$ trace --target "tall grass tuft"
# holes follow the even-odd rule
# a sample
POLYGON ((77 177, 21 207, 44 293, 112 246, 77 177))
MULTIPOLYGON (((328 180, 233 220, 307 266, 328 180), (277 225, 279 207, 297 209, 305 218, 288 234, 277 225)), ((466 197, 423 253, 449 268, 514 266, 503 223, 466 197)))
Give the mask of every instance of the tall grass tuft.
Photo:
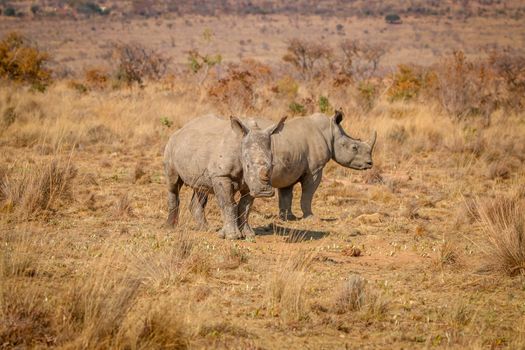
POLYGON ((33 167, 28 163, 23 164, 18 172, 14 169, 6 171, 0 181, 0 209, 1 211, 14 213, 19 219, 28 219, 44 212, 51 212, 57 209, 58 204, 64 200, 71 199, 71 190, 72 182, 77 174, 77 170, 72 164, 69 158, 65 159, 56 157, 47 162, 43 162, 33 167))
POLYGON ((487 245, 485 252, 487 263, 489 268, 494 271, 498 271, 510 276, 525 275, 525 200, 516 194, 511 196, 500 196, 490 201, 482 202, 478 201, 477 206, 477 210, 479 214, 479 220, 482 226, 487 245))
POLYGON ((283 257, 279 259, 277 269, 269 275, 267 290, 267 298, 269 310, 274 315, 278 315, 284 322, 297 322, 308 318, 307 309, 305 303, 305 289, 308 279, 307 270, 313 261, 314 253, 303 251, 299 252, 289 256, 286 260, 283 257))

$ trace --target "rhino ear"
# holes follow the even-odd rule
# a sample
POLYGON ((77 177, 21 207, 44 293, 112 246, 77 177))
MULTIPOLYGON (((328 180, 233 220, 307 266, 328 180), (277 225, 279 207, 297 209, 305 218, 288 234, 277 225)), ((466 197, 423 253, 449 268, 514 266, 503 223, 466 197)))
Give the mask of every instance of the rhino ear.
POLYGON ((334 122, 339 125, 342 121, 344 116, 341 108, 337 110, 336 110, 334 115, 333 118, 334 122))
POLYGON ((283 116, 278 123, 267 128, 265 131, 270 135, 277 133, 281 131, 284 125, 284 123, 287 118, 287 116, 283 116))
POLYGON ((230 116, 231 126, 235 133, 239 134, 237 135, 245 136, 249 133, 250 129, 237 118, 233 116, 230 116))

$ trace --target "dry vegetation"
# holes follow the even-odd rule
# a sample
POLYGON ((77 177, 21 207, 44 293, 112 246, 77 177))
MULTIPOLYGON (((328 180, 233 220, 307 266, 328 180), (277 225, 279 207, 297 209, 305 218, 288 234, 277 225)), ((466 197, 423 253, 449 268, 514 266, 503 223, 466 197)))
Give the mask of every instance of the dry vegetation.
MULTIPOLYGON (((383 62, 390 57, 378 44, 354 39, 322 42, 302 39, 282 40, 283 50, 270 64, 255 59, 229 60, 214 44, 221 34, 204 31, 205 45, 176 58, 141 43, 108 45, 105 60, 92 60, 71 77, 62 77, 54 64, 46 65, 52 46, 24 39, 9 47, 15 35, 0 43, 0 283, 0 348, 229 348, 525 348, 525 128, 523 112, 525 81, 520 47, 510 50, 490 50, 476 57, 458 51, 444 55, 435 65, 404 64, 385 71, 383 62), (211 197, 208 210, 209 231, 199 231, 188 213, 190 191, 183 191, 181 226, 175 230, 164 228, 166 194, 162 169, 162 149, 169 135, 194 117, 211 112, 272 118, 322 111, 328 114, 340 106, 346 112, 345 127, 352 136, 363 137, 376 128, 379 137, 372 170, 361 173, 329 163, 314 202, 315 220, 279 222, 276 198, 256 200, 252 216, 257 242, 227 241, 215 237, 222 221, 215 201, 211 197), (175 71, 171 63, 188 59, 190 64, 175 71), (45 85, 34 78, 45 72, 45 85)), ((295 201, 293 210, 299 214, 299 202, 295 201)), ((80 54, 71 67, 84 59, 80 54)))

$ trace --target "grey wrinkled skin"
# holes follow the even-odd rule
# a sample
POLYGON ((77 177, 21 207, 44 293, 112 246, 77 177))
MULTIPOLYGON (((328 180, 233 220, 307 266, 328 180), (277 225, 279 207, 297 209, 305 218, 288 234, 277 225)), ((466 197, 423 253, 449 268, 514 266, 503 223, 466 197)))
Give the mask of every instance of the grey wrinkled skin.
MULTIPOLYGON (((272 138, 272 151, 274 159, 274 165, 271 180, 272 186, 278 189, 279 195, 279 217, 284 220, 293 220, 298 219, 292 214, 293 186, 301 182, 301 207, 303 214, 303 218, 313 217, 312 206, 312 200, 322 178, 322 172, 325 166, 331 159, 345 167, 358 170, 370 169, 373 165, 372 154, 376 139, 376 132, 369 142, 363 142, 347 135, 341 126, 343 115, 339 110, 331 117, 319 113, 306 117, 295 118, 286 123, 282 130, 272 138)), ((271 124, 270 120, 257 120, 258 124, 262 127, 271 124)))
MULTIPOLYGON (((287 122, 278 133, 272 137, 273 170, 271 177, 271 183, 273 187, 278 188, 279 196, 279 216, 285 220, 292 220, 296 219, 291 210, 292 203, 293 185, 301 183, 302 192, 301 197, 301 208, 305 219, 313 216, 311 207, 314 194, 322 178, 322 172, 326 164, 332 159, 342 166, 359 170, 370 169, 373 165, 372 154, 376 139, 375 132, 369 142, 362 142, 347 135, 340 125, 343 118, 342 112, 338 111, 331 118, 323 114, 314 114, 310 116, 296 118, 287 122)), ((239 227, 248 235, 254 235, 253 231, 248 222, 249 212, 254 199, 250 196, 243 196, 239 204, 239 227)), ((272 121, 257 118, 257 124, 261 127, 270 126, 272 121)))
MULTIPOLYGON (((331 159, 345 167, 358 170, 370 169, 373 165, 372 154, 376 139, 376 132, 369 142, 363 142, 346 134, 341 125, 343 113, 338 111, 331 117, 319 113, 306 117, 290 120, 279 134, 273 140, 274 167, 271 181, 273 187, 278 188, 279 196, 279 214, 281 219, 288 220, 296 219, 292 212, 293 187, 296 183, 301 183, 302 192, 301 197, 301 207, 304 219, 313 216, 312 207, 312 200, 322 178, 322 173, 325 166, 331 159)), ((262 122, 258 122, 262 127, 270 122, 262 122)))
POLYGON ((194 191, 189 208, 200 227, 207 226, 204 211, 209 193, 215 194, 222 212, 223 227, 219 235, 230 239, 237 239, 254 234, 252 230, 244 226, 244 214, 249 211, 254 198, 273 196, 274 190, 270 184, 272 168, 271 136, 282 128, 285 118, 281 119, 278 124, 270 123, 264 130, 233 117, 229 121, 211 115, 195 119, 173 134, 166 145, 164 153, 164 165, 168 188, 168 214, 167 225, 177 226, 180 203, 179 192, 183 185, 190 186, 194 191), (237 191, 242 192, 239 204, 235 203, 234 196, 237 191))

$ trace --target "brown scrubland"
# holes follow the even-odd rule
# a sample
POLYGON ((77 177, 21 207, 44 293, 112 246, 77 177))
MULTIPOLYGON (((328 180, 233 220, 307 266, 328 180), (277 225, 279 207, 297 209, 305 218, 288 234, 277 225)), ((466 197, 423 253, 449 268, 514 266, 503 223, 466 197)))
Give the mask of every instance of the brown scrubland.
MULTIPOLYGON (((196 32, 193 44, 170 53, 157 43, 131 37, 94 46, 89 37, 55 32, 60 25, 77 27, 80 32, 89 25, 116 39, 121 23, 99 19, 91 21, 9 19, 0 26, 0 348, 96 348, 149 349, 222 348, 226 349, 457 348, 525 348, 525 65, 522 24, 510 19, 492 20, 490 37, 463 31, 470 23, 451 17, 450 36, 434 34, 428 21, 407 17, 395 32, 414 25, 425 43, 438 37, 439 53, 415 45, 398 55, 386 39, 372 40, 347 35, 326 32, 327 41, 295 35, 289 28, 322 18, 276 15, 258 19, 254 23, 283 23, 281 34, 244 33, 243 44, 227 44, 227 33, 241 37, 244 32, 220 23, 219 18, 189 15, 177 19, 183 33, 196 32), (206 212, 211 229, 198 232, 189 212, 190 189, 182 189, 181 225, 175 229, 165 228, 167 194, 162 166, 162 150, 169 136, 192 118, 209 113, 277 119, 285 115, 299 118, 317 111, 331 116, 336 107, 345 111, 344 127, 351 136, 364 139, 375 129, 378 133, 373 169, 360 172, 329 163, 313 204, 316 220, 279 221, 277 198, 256 199, 251 219, 257 234, 255 242, 217 239, 222 218, 212 196, 206 212), (262 56, 258 48, 237 54, 238 47, 262 45, 267 41, 273 50, 262 56), (501 42, 473 51, 479 41, 496 42, 501 42), (516 26, 505 38, 503 24, 516 26), (450 42, 470 35, 478 41, 450 42), (69 46, 85 48, 66 53, 69 46)), ((130 26, 155 31, 170 19, 130 19, 130 26)), ((383 18, 351 18, 351 22, 385 27, 383 18)), ((239 27, 250 27, 249 17, 230 15, 239 27)), ((486 19, 470 19, 471 28, 484 27, 486 19)), ((293 212, 298 215, 300 189, 296 188, 293 212)))

